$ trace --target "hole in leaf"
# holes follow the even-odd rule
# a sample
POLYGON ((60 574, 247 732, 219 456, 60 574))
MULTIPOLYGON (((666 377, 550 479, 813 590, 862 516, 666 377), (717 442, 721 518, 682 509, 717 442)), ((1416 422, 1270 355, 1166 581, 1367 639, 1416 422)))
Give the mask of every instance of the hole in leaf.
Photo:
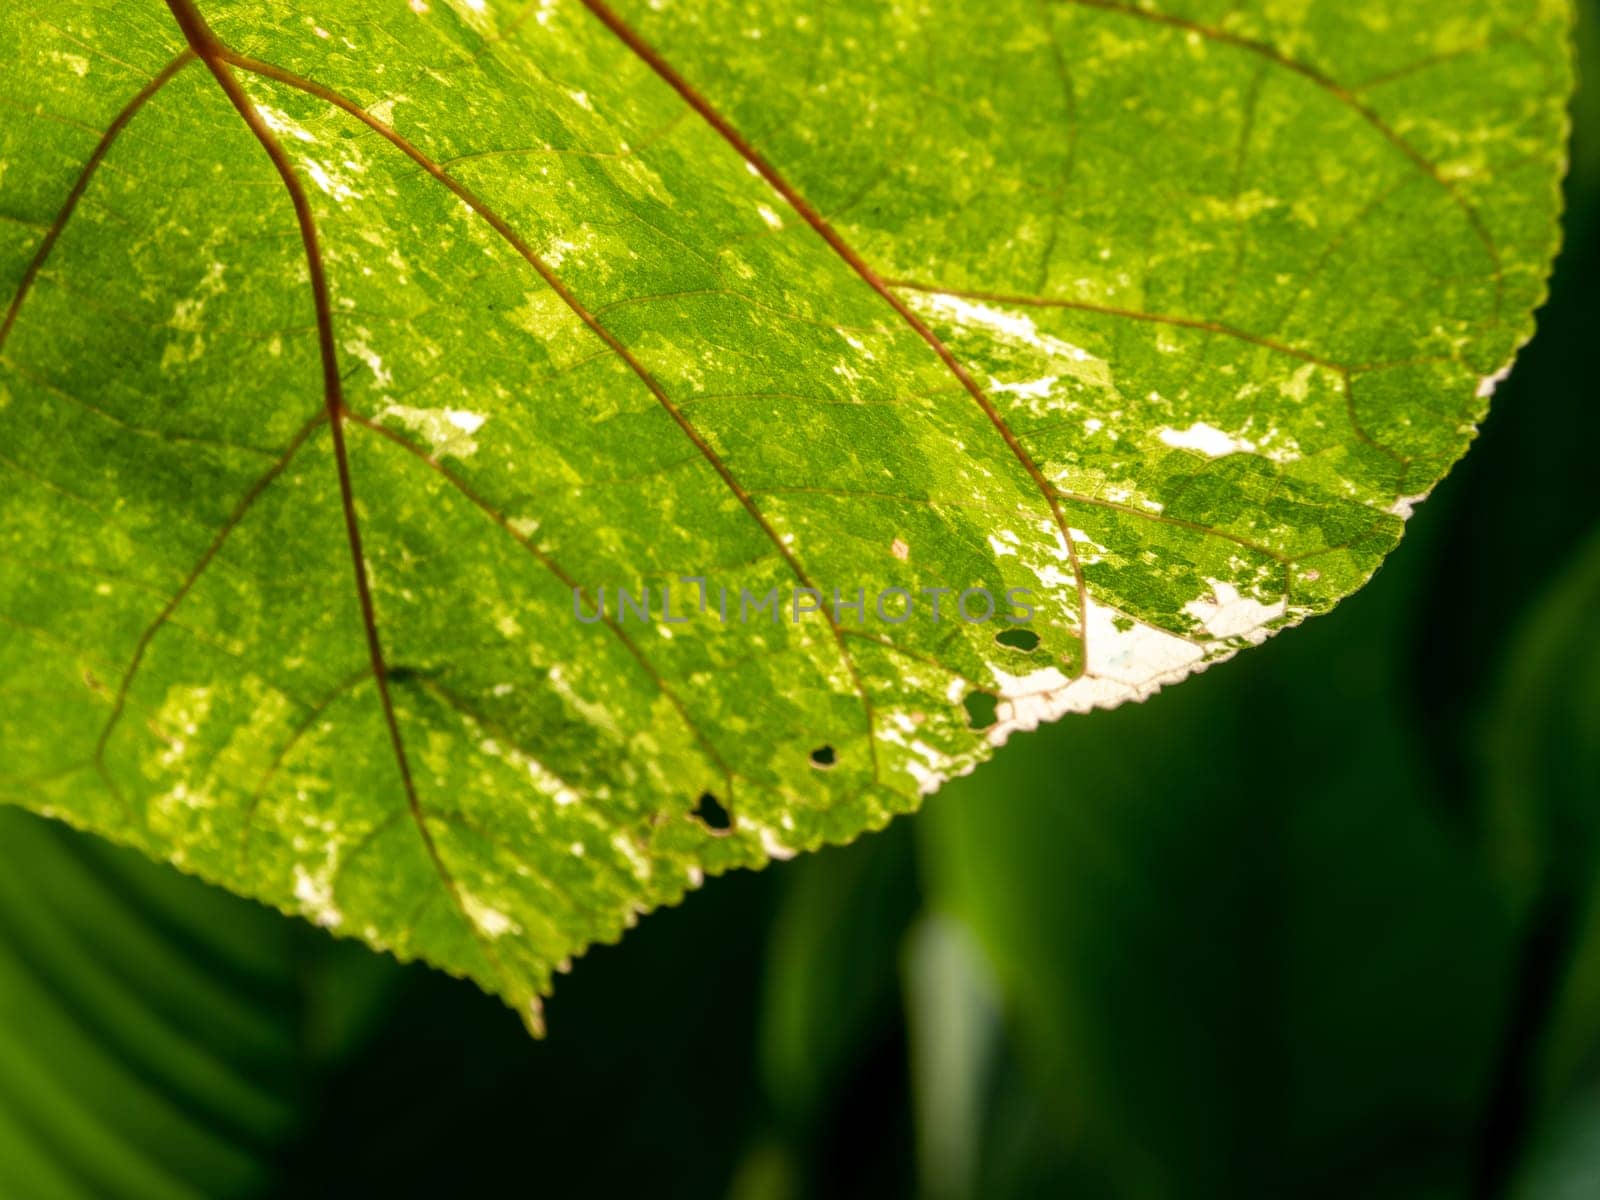
POLYGON ((963 699, 963 706, 966 711, 970 728, 980 730, 990 728, 997 723, 998 697, 991 693, 983 692, 972 692, 963 699))
POLYGON ((820 769, 826 769, 832 767, 837 761, 835 751, 831 745, 824 745, 812 751, 810 755, 810 760, 813 766, 820 769))
POLYGON ((712 793, 706 791, 699 798, 693 815, 701 821, 706 827, 714 832, 728 832, 731 828, 732 822, 730 814, 712 793))
POLYGON ((1001 631, 997 634, 995 639, 998 644, 1029 653, 1036 649, 1040 642, 1039 635, 1031 630, 1022 628, 1014 628, 1001 631))

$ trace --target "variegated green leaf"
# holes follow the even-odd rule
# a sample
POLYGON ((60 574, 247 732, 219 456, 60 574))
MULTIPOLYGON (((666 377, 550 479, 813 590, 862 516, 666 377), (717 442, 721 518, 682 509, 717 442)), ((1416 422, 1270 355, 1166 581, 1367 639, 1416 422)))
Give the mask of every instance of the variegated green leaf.
POLYGON ((0 797, 66 819, 325 925, 479 980, 531 1018, 556 966, 717 872, 858 835, 1040 721, 1142 697, 1333 604, 1371 576, 1415 505, 1462 452, 1530 324, 1553 251, 1569 70, 1565 0, 1161 0, 1005 0, 988 4, 681 0, 205 0, 19 1, 0 13, 0 272, 10 293, 0 329, 0 797))

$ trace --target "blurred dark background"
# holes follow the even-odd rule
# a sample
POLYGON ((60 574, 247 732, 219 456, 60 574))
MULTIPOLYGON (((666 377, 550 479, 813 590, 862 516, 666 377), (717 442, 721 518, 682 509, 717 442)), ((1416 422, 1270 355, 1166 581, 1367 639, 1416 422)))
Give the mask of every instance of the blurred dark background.
MULTIPOLYGON (((810 1197, 1423 1198, 1575 1200, 1600 1196, 1600 416, 1594 360, 1600 322, 1600 94, 1579 96, 1567 239, 1537 337, 1500 393, 1477 446, 1415 517, 1406 540, 1374 582, 1335 612, 1149 702, 1017 737, 991 766, 933 796, 923 813, 851 847, 719 881, 579 962, 549 1004, 549 1039, 533 1043, 513 1015, 469 985, 375 956, 17 811, 0 811, 0 1198, 581 1195, 793 1200, 810 1197)), ((1592 2, 1581 33, 1586 77, 1600 72, 1592 2)))

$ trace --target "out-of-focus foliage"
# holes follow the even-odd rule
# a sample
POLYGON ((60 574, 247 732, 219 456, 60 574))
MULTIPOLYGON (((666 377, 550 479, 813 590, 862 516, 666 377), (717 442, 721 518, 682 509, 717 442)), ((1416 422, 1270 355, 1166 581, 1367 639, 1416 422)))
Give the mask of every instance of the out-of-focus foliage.
POLYGON ((22 1200, 98 1200, 103 1197, 179 1200, 259 1195, 272 1188, 274 1158, 302 1125, 312 1072, 355 1046, 392 981, 388 967, 351 945, 335 946, 294 926, 268 910, 228 896, 142 858, 21 812, 0 810, 0 1196, 22 1200))
POLYGON ((1562 990, 1540 1071, 1542 1089, 1560 1094, 1573 1084, 1577 1074, 1596 1065, 1593 1056, 1600 1048, 1600 799, 1600 551, 1599 535, 1580 551, 1567 574, 1554 585, 1510 645, 1502 691, 1486 727, 1483 755, 1494 851, 1503 860, 1507 883, 1533 921, 1545 922, 1546 936, 1572 941, 1583 950, 1557 982, 1562 990))

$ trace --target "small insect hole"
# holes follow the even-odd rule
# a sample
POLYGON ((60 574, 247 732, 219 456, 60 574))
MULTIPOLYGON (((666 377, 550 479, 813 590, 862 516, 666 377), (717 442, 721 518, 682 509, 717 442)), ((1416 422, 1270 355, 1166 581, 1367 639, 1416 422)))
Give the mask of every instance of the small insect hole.
POLYGON ((1038 647, 1040 643, 1039 635, 1031 630, 1020 628, 1015 628, 1002 631, 997 634, 995 639, 998 644, 1018 650, 1024 653, 1030 653, 1038 647))
POLYGON ((712 793, 704 792, 699 798, 693 814, 697 818, 711 831, 719 833, 727 832, 731 829, 732 821, 729 813, 712 793))
POLYGON ((832 767, 837 761, 835 751, 831 745, 824 745, 813 750, 810 755, 810 761, 813 766, 819 769, 826 769, 832 767))
POLYGON ((963 706, 967 714, 969 727, 976 730, 983 730, 991 727, 997 723, 998 698, 994 694, 985 692, 972 692, 963 699, 963 706))

